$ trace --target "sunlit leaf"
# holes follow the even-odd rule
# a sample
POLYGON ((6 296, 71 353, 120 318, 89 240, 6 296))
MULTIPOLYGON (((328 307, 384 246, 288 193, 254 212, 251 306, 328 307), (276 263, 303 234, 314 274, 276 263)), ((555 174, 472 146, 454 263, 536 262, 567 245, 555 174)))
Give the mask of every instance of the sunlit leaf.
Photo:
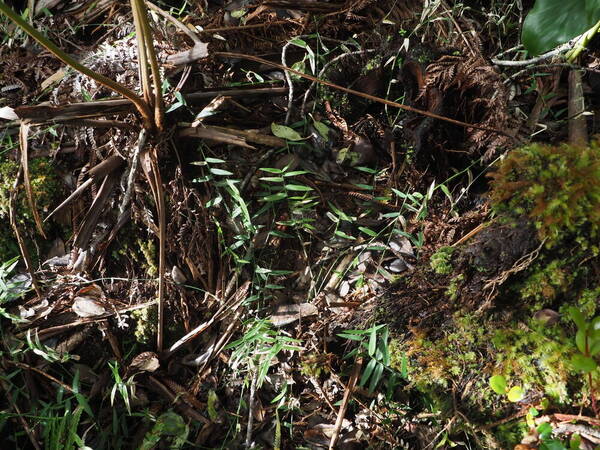
POLYGON ((492 389, 492 390, 498 394, 503 395, 506 393, 507 389, 507 382, 505 377, 501 375, 493 375, 489 380, 489 384, 492 389))
POLYGON ((522 387, 520 386, 513 386, 507 393, 507 397, 509 401, 513 402, 517 402, 523 399, 524 395, 524 391, 522 387))

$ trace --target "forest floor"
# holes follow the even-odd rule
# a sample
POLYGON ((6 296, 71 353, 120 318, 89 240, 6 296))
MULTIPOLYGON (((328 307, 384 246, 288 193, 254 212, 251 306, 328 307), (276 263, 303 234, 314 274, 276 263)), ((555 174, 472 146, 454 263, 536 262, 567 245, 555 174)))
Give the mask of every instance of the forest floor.
MULTIPOLYGON (((520 28, 532 2, 412 1, 163 0, 147 6, 166 109, 163 123, 154 134, 144 131, 132 103, 65 65, 3 16, 0 61, 0 346, 0 434, 10 448, 143 448, 408 449, 451 448, 588 449, 600 444, 600 419, 595 394, 600 386, 595 314, 600 293, 600 266, 596 225, 600 219, 600 147, 586 138, 596 132, 597 87, 600 78, 594 41, 574 65, 556 57, 530 61, 520 42, 520 28), (574 105, 584 105, 589 114, 570 114, 574 105)), ((35 5, 34 27, 84 65, 138 93, 142 91, 134 21, 128 1, 39 1, 11 3, 27 19, 24 3, 35 5)))

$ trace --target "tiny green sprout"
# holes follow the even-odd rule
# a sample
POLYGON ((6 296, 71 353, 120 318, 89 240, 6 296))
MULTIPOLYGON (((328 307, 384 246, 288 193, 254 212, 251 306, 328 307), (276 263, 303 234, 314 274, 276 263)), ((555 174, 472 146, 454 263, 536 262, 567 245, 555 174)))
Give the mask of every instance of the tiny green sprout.
POLYGON ((514 386, 509 389, 507 381, 505 377, 501 375, 495 375, 489 378, 489 384, 493 391, 500 395, 506 395, 507 399, 512 402, 517 402, 521 401, 524 397, 525 393, 524 389, 518 385, 514 386))

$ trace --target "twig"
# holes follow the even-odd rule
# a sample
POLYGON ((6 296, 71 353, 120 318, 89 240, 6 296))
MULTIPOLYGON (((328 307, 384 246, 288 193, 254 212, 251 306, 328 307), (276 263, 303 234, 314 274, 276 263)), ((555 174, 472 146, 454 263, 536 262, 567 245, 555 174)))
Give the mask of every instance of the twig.
POLYGON ((259 368, 255 368, 254 371, 251 384, 250 391, 248 407, 248 418, 246 434, 245 446, 248 450, 251 447, 252 431, 254 416, 254 406, 255 402, 256 386, 259 372, 259 368))
POLYGON ((350 397, 358 380, 363 362, 363 357, 358 357, 355 363, 355 365, 344 394, 338 413, 336 421, 329 445, 329 450, 334 449, 337 442, 350 397))
POLYGON ((476 124, 472 124, 442 116, 437 114, 385 99, 338 85, 301 72, 253 55, 244 54, 229 52, 216 52, 212 55, 228 58, 238 58, 251 60, 277 68, 281 70, 288 71, 308 80, 316 82, 366 99, 398 108, 415 113, 450 123, 463 127, 477 129, 491 132, 508 137, 515 141, 519 141, 516 137, 502 130, 476 124))
MULTIPOLYGON (((285 122, 286 126, 289 123, 293 102, 294 86, 290 74, 288 70, 284 70, 284 74, 288 87, 288 101, 285 122)), ((286 56, 287 48, 293 44, 291 40, 286 43, 283 47, 281 55, 281 61, 283 66, 287 68, 286 56)))
MULTIPOLYGON (((292 72, 293 74, 293 70, 284 70, 284 74, 288 87, 288 106, 286 114, 285 124, 288 125, 292 107, 294 89, 292 80, 289 73, 292 72)), ((287 68, 286 55, 288 47, 293 44, 291 40, 283 46, 281 57, 282 65, 287 68)), ((301 115, 303 115, 305 103, 308 95, 308 90, 305 94, 304 100, 302 106, 301 115)), ((332 61, 323 67, 322 71, 318 75, 319 78, 321 78, 324 70, 334 61, 332 61)), ((307 35, 301 35, 293 38, 296 39, 304 39, 312 37, 307 35)), ((316 82, 313 82, 309 90, 314 86, 316 82)), ((321 39, 327 39, 326 37, 321 39)))
POLYGON ((510 67, 517 67, 526 66, 532 64, 536 64, 540 62, 551 58, 567 51, 571 49, 577 40, 577 37, 551 51, 530 59, 519 61, 492 59, 491 58, 491 62, 496 65, 510 67))
MULTIPOLYGON (((355 51, 341 54, 334 58, 324 65, 318 75, 318 78, 323 78, 323 77, 330 66, 334 64, 347 57, 352 56, 365 54, 377 51, 374 49, 367 49, 365 50, 355 51)), ((300 112, 301 118, 304 114, 307 100, 310 93, 317 83, 314 81, 305 92, 300 112)))
POLYGON ((39 443, 38 443, 33 431, 29 426, 25 418, 17 404, 14 401, 8 389, 7 388, 3 379, 0 379, 0 383, 2 387, 6 394, 6 398, 16 413, 17 418, 21 423, 29 439, 33 446, 37 450, 41 450, 39 443))
POLYGON ((159 7, 151 2, 146 0, 147 7, 151 9, 169 21, 177 28, 189 37, 195 44, 202 43, 197 35, 192 30, 187 27, 180 21, 176 18, 159 7))
POLYGON ((119 206, 119 219, 116 221, 119 222, 121 217, 124 213, 131 199, 131 195, 133 190, 134 182, 137 171, 139 160, 139 156, 146 143, 146 129, 141 129, 138 137, 138 141, 135 147, 134 152, 130 160, 130 169, 127 178, 127 184, 125 189, 123 189, 124 193, 121 203, 119 206))
POLYGON ((70 393, 75 393, 74 389, 65 383, 59 380, 53 376, 37 368, 24 363, 19 362, 10 360, 7 360, 8 363, 20 368, 33 371, 47 378, 51 381, 57 384, 70 393))

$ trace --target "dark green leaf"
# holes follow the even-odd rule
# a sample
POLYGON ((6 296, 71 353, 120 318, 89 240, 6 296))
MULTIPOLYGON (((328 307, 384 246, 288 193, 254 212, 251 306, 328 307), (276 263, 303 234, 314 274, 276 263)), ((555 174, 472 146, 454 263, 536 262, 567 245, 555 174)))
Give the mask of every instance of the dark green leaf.
POLYGON ((565 446, 560 441, 556 440, 549 440, 551 441, 546 441, 542 442, 539 448, 541 450, 567 450, 565 446))
POLYGON ((551 436, 553 429, 549 422, 544 422, 537 427, 537 431, 542 439, 547 439, 551 436))
POLYGON ((575 340, 577 347, 582 354, 586 354, 586 331, 582 329, 580 329, 576 334, 575 340))
POLYGON ((223 169, 215 168, 210 168, 210 172, 215 175, 221 175, 226 176, 233 175, 233 173, 223 169))
POLYGON ((574 307, 568 307, 568 312, 572 319, 575 323, 578 329, 583 330, 585 330, 587 327, 584 316, 583 315, 579 309, 574 307))
POLYGON ((285 184, 285 189, 292 191, 299 191, 304 192, 313 190, 312 188, 307 186, 301 185, 291 184, 287 184, 286 186, 285 184))
POLYGON ((377 363, 374 370, 369 386, 369 392, 373 392, 379 383, 384 369, 384 367, 381 363, 377 363))
POLYGON ((523 24, 522 41, 526 49, 533 55, 540 54, 568 41, 590 29, 600 18, 600 2, 596 0, 537 0, 534 6, 527 16, 523 24))
POLYGON ((377 361, 375 359, 371 359, 367 365, 363 373, 359 384, 360 384, 361 387, 364 387, 374 370, 376 365, 377 365, 377 361))
POLYGON ((585 356, 581 354, 575 354, 571 359, 572 364, 575 369, 583 372, 584 373, 589 373, 597 368, 597 363, 591 358, 585 356))
POLYGON ((357 228, 364 233, 372 237, 376 237, 377 235, 377 233, 369 228, 360 226, 360 227, 357 228))

